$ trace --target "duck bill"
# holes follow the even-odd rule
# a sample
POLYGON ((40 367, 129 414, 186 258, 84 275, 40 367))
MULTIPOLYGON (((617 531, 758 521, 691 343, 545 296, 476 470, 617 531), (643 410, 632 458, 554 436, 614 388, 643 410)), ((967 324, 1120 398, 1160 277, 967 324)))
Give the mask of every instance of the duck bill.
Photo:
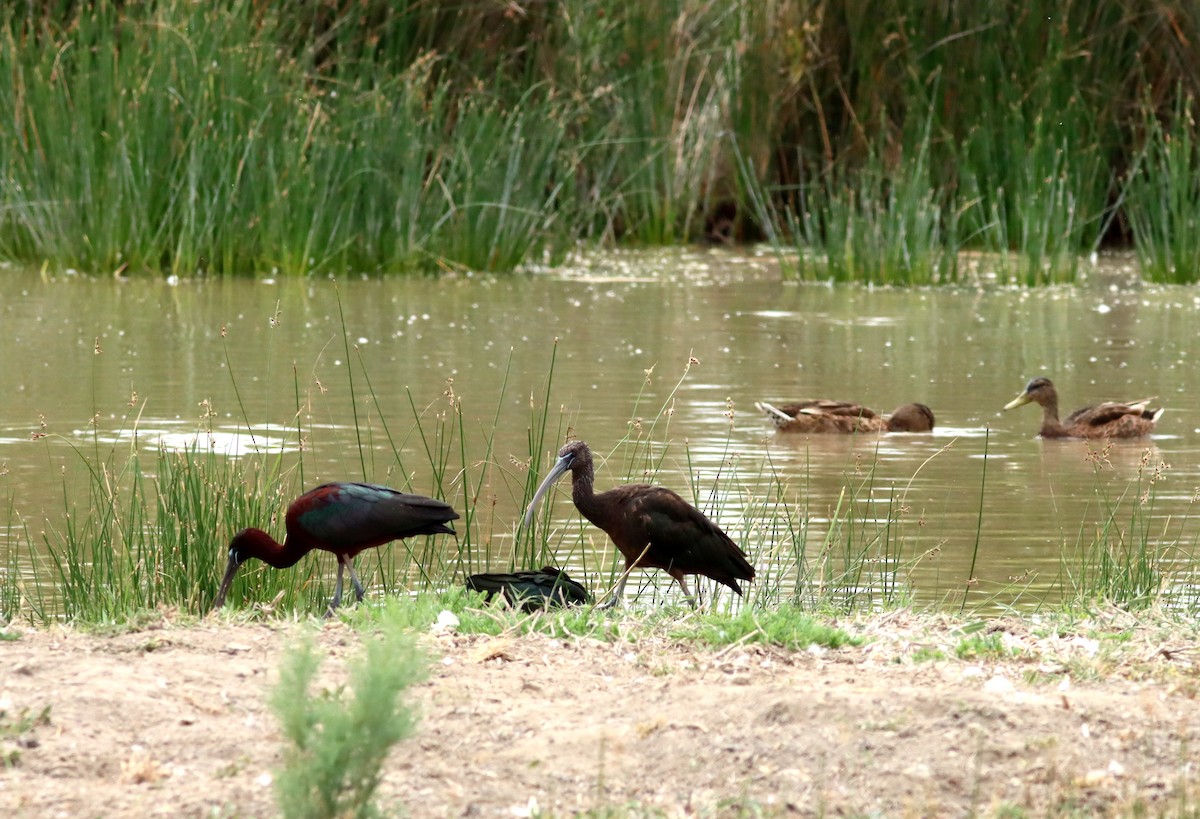
POLYGON ((226 595, 239 568, 240 564, 231 555, 225 573, 212 607, 214 610, 222 607, 225 601, 226 595))
POLYGON ((569 470, 574 456, 564 456, 558 460, 554 466, 544 479, 535 492, 527 508, 523 521, 523 527, 529 525, 533 517, 537 507, 542 498, 552 485, 564 474, 569 470))
POLYGON ((1010 410, 1029 403, 1032 400, 1027 392, 1023 392, 1003 407, 1004 410, 1010 410))

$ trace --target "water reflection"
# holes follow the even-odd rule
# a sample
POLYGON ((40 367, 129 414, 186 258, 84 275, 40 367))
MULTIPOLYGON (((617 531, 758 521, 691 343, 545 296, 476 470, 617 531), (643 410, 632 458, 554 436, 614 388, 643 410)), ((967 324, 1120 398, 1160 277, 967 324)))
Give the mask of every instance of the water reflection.
MULTIPOLYGON (((462 407, 469 473, 487 504, 493 569, 504 569, 518 519, 534 406, 547 401, 553 418, 537 466, 543 471, 569 428, 597 451, 597 489, 643 478, 647 463, 614 446, 638 436, 654 445, 654 479, 692 499, 781 565, 794 558, 794 544, 818 550, 837 511, 850 503, 875 522, 897 514, 900 552, 870 565, 873 585, 899 574, 922 602, 939 602, 961 594, 974 570, 972 593, 997 605, 1030 605, 1059 588, 1063 551, 1091 541, 1115 503, 1122 532, 1141 525, 1133 511, 1145 510, 1155 544, 1193 548, 1192 502, 1200 480, 1195 318, 1200 301, 1189 288, 1112 288, 1110 281, 1037 291, 893 290, 784 285, 767 260, 742 255, 625 253, 570 270, 515 277, 388 278, 347 281, 125 281, 68 276, 51 281, 9 270, 0 282, 1 354, 15 365, 0 370, 0 468, 15 510, 32 522, 58 513, 64 489, 88 497, 79 459, 62 446, 178 448, 195 445, 238 458, 264 451, 304 460, 306 483, 363 478, 399 482, 427 494, 434 489, 413 412, 429 423, 454 399, 462 407), (1122 442, 1102 451, 1083 442, 1037 440, 1037 414, 999 410, 1035 375, 1049 376, 1071 406, 1136 395, 1158 395, 1167 412, 1150 442, 1122 442), (909 400, 929 404, 939 421, 933 434, 840 437, 778 434, 753 405, 810 396, 855 400, 884 410, 909 400), (747 522, 777 493, 808 516, 801 532, 759 531, 747 522)), ((586 531, 565 495, 552 502, 569 571, 582 562, 585 545, 612 554, 604 539, 586 531)), ((477 494, 460 483, 450 488, 458 505, 477 494)), ((1169 581, 1185 591, 1195 580, 1181 568, 1169 581)), ((26 535, 14 529, 0 534, 0 550, 26 535)), ((1172 565, 1191 567, 1191 554, 1172 553, 1172 565)))
MULTIPOLYGON (((194 424, 181 422, 173 426, 146 427, 113 431, 101 429, 74 429, 50 442, 50 446, 61 443, 76 448, 81 446, 113 448, 126 447, 173 452, 190 452, 207 453, 234 458, 273 453, 295 453, 301 450, 293 431, 267 425, 257 430, 233 429, 228 430, 218 429, 197 430, 194 424)), ((6 443, 25 443, 25 440, 0 438, 0 447, 6 443)))

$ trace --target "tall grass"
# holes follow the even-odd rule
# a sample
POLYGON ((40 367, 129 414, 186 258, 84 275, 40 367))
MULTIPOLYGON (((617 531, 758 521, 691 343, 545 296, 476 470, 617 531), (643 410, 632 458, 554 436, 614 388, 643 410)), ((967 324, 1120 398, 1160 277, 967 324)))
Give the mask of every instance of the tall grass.
MULTIPOLYGON (((908 603, 914 591, 910 576, 930 551, 923 546, 921 521, 912 511, 906 497, 913 477, 883 478, 877 472, 877 460, 865 466, 856 460, 849 462, 843 474, 842 487, 832 508, 814 509, 805 499, 809 494, 783 484, 779 493, 797 492, 796 506, 803 511, 799 525, 792 526, 782 541, 787 547, 776 551, 774 571, 791 588, 783 599, 808 609, 844 612, 884 610, 908 603)), ((762 591, 771 595, 769 586, 762 591)))
POLYGON ((796 270, 800 279, 907 285, 946 283, 957 280, 957 227, 954 213, 944 213, 930 167, 930 124, 927 118, 915 155, 903 160, 899 168, 889 168, 873 143, 865 165, 851 169, 832 167, 827 177, 801 186, 798 212, 786 212, 787 231, 799 241, 796 270))
POLYGON ((994 253, 998 279, 1030 285, 1073 280, 1079 258, 1102 244, 1134 243, 1152 270, 1186 269, 1187 151, 1176 146, 1195 139, 1195 122, 1176 102, 1200 94, 1200 12, 1183 0, 1144 5, 1096 0, 937 4, 908 0, 848 3, 663 0, 635 4, 588 0, 526 6, 339 0, 300 8, 243 0, 142 3, 9 4, 0 13, 0 142, 0 258, 101 272, 215 273, 448 270, 504 270, 561 259, 578 241, 655 243, 766 238, 802 262, 787 269, 802 278, 909 284, 960 282, 959 249, 994 253))
POLYGON ((981 44, 968 37, 949 46, 952 55, 963 60, 953 73, 954 98, 969 111, 956 125, 957 144, 952 150, 959 171, 958 198, 964 239, 970 244, 1005 256, 1008 276, 1029 285, 1074 279, 1076 257, 1098 246, 1113 179, 1106 154, 1116 135, 1109 130, 1116 113, 1098 104, 1098 97, 1135 70, 1135 47, 1122 36, 1121 28, 1126 22, 1120 10, 1082 3, 1066 4, 1033 3, 1008 21, 984 12, 978 23, 990 26, 981 44), (1107 48, 1102 64, 1087 58, 1089 48, 1107 48))
MULTIPOLYGON (((46 520, 39 538, 33 538, 27 525, 24 532, 34 577, 24 579, 8 616, 22 612, 38 620, 120 621, 141 610, 166 606, 199 613, 211 605, 219 579, 217 562, 225 549, 218 533, 232 533, 248 525, 262 525, 278 515, 277 504, 288 488, 262 469, 270 460, 255 464, 232 460, 196 446, 180 451, 158 451, 149 470, 135 444, 98 452, 72 447, 73 456, 82 466, 85 493, 76 493, 77 482, 63 478, 61 516, 46 520)), ((248 583, 267 599, 286 591, 294 598, 303 581, 298 577, 257 576, 248 583)))
MULTIPOLYGON (((1196 554, 1185 550, 1187 516, 1168 522, 1176 531, 1157 534, 1152 529, 1158 486, 1167 467, 1164 463, 1152 461, 1148 450, 1134 480, 1115 493, 1098 480, 1095 496, 1094 520, 1082 523, 1074 548, 1064 551, 1060 579, 1066 598, 1087 605, 1103 603, 1134 610, 1161 603, 1178 607, 1193 607, 1197 601, 1185 582, 1180 589, 1171 589, 1170 576, 1182 567, 1185 575, 1191 575, 1190 565, 1196 554)), ((1097 456, 1097 467, 1104 457, 1102 453, 1097 456)))
POLYGON ((1200 150, 1193 112, 1195 98, 1180 93, 1168 125, 1153 116, 1148 117, 1145 148, 1129 178, 1125 211, 1128 215, 1143 275, 1151 281, 1167 283, 1190 284, 1200 280, 1200 150))
POLYGON ((358 60, 343 63, 340 75, 317 84, 299 57, 279 60, 276 19, 252 2, 217 4, 170 2, 148 6, 86 5, 61 29, 26 22, 10 10, 0 21, 0 71, 14 80, 0 94, 0 108, 17 127, 7 131, 0 161, 5 197, 0 224, 0 256, 47 260, 92 271, 225 272, 408 269, 504 269, 549 250, 562 123, 536 89, 508 106, 481 95, 454 99, 433 78, 440 58, 430 51, 393 74, 366 72, 358 60))

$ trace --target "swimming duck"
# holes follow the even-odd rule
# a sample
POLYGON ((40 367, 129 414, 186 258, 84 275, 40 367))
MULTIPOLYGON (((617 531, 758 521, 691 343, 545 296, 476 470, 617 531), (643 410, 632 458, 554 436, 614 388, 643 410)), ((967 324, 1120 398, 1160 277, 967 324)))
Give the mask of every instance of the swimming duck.
POLYGON ((1148 405, 1154 398, 1149 398, 1131 402, 1107 402, 1078 409, 1060 423, 1058 415, 1058 395, 1050 379, 1039 377, 1029 381, 1022 393, 1004 406, 1008 410, 1030 403, 1037 403, 1043 408, 1043 419, 1039 434, 1045 438, 1134 438, 1149 435, 1166 408, 1149 409, 1148 405))
POLYGON ((931 432, 935 422, 933 412, 925 404, 913 403, 900 406, 889 415, 881 415, 857 403, 822 399, 810 399, 777 407, 761 401, 755 405, 772 420, 780 432, 822 433, 907 432, 931 432))

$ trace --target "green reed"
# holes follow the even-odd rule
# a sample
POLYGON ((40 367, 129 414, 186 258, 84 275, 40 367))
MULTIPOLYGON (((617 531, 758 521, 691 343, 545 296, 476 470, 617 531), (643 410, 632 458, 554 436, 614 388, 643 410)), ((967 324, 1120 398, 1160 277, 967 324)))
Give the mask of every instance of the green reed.
POLYGON ((841 16, 824 18, 809 47, 828 57, 806 89, 822 145, 800 143, 792 161, 794 181, 777 188, 785 198, 764 215, 761 196, 754 196, 754 212, 771 221, 768 236, 783 231, 800 244, 800 277, 902 284, 959 281, 954 259, 959 249, 979 249, 998 254, 1000 279, 1031 285, 1074 279, 1077 256, 1093 249, 1111 216, 1108 205, 1115 175, 1106 163, 1127 148, 1128 137, 1114 123, 1119 113, 1097 102, 1136 71, 1137 28, 1117 26, 1122 14, 1089 3, 933 6, 896 0, 871 5, 851 4, 841 16), (1082 58, 1104 48, 1105 60, 1082 58))
MULTIPOLYGON (((737 45, 736 14, 730 14, 722 4, 668 1, 659 3, 627 5, 623 12, 606 17, 584 43, 589 65, 600 72, 607 92, 594 97, 582 121, 582 157, 589 167, 600 169, 592 188, 604 192, 597 202, 604 219, 599 231, 641 243, 664 244, 695 239, 702 234, 704 217, 714 198, 729 187, 722 169, 722 131, 726 127, 729 97, 739 92, 726 68, 737 45)), ((594 92, 596 76, 584 74, 572 78, 583 92, 594 92)), ((605 4, 589 3, 592 12, 605 4)))
MULTIPOLYGON (((1080 56, 1089 48, 1106 47, 1108 67, 1120 76, 1133 70, 1134 50, 1113 27, 1124 21, 1098 6, 1068 3, 1068 8, 1037 2, 1015 17, 1010 26, 992 26, 978 43, 970 36, 952 44, 948 53, 961 60, 946 79, 954 100, 967 109, 955 129, 956 141, 950 148, 959 178, 956 207, 962 211, 961 231, 967 245, 1001 254, 1003 278, 1029 285, 1074 280, 1076 257, 1097 247, 1113 182, 1107 155, 1117 135, 1110 128, 1113 112, 1100 108, 1081 88, 1099 94, 1104 84, 1120 80, 1094 74, 1098 69, 1080 56), (1056 16, 1050 26, 1043 13, 1056 16)), ((999 19, 988 12, 981 12, 980 24, 995 24, 999 19)))
POLYGON ((1200 144, 1197 140, 1192 96, 1187 96, 1180 90, 1169 122, 1165 124, 1148 111, 1146 119, 1146 143, 1139 162, 1131 172, 1126 191, 1125 211, 1128 215, 1143 275, 1151 281, 1191 285, 1200 279, 1200 144))
MULTIPOLYGON (((94 622, 119 621, 148 608, 169 607, 197 613, 207 610, 215 594, 228 535, 247 525, 261 525, 272 517, 270 501, 288 490, 267 488, 272 460, 269 456, 257 462, 234 461, 205 448, 203 430, 190 447, 176 451, 158 450, 150 459, 140 451, 135 427, 129 441, 119 440, 106 450, 93 450, 49 437, 45 446, 64 452, 61 516, 47 519, 36 538, 25 528, 29 567, 21 572, 18 598, 5 601, 7 617, 23 612, 37 620, 62 618, 94 622)), ((294 599, 300 574, 285 578, 257 577, 238 583, 267 598, 289 590, 294 599)))
POLYGON ((1193 269, 1187 245, 1195 124, 1166 89, 1200 88, 1200 15, 1189 1, 1167 0, 1148 9, 1097 0, 932 4, 909 0, 847 3, 661 0, 637 4, 576 0, 513 10, 501 5, 337 1, 300 9, 244 0, 134 4, 104 2, 12 4, 0 18, 0 119, 13 125, 0 133, 0 258, 99 272, 244 273, 511 269, 561 260, 579 241, 653 243, 766 237, 785 254, 787 272, 805 278, 906 285, 961 282, 957 252, 981 249, 997 260, 996 279, 1032 286, 1075 279, 1078 259, 1104 242, 1133 243, 1155 278, 1193 269))
POLYGON ((1088 520, 1082 522, 1074 546, 1064 550, 1059 580, 1064 598, 1086 606, 1104 602, 1130 611, 1158 604, 1190 610, 1195 608, 1197 601, 1190 581, 1195 555, 1195 536, 1187 532, 1192 517, 1184 515, 1168 520, 1158 532, 1154 514, 1160 484, 1167 468, 1166 464, 1153 462, 1148 449, 1133 481, 1115 491, 1098 478, 1106 456, 1102 450, 1093 455, 1097 478, 1094 503, 1088 520), (1172 580, 1178 571, 1182 581, 1176 585, 1172 580))
POLYGON ((147 7, 96 4, 80 10, 67 27, 27 26, 17 13, 0 18, 0 68, 16 81, 0 97, 0 108, 17 123, 0 152, 0 178, 5 179, 0 254, 98 271, 241 272, 434 268, 506 269, 546 251, 553 233, 556 160, 564 124, 535 92, 504 105, 481 95, 452 99, 433 76, 439 59, 431 52, 396 74, 381 75, 362 57, 342 63, 339 77, 318 85, 301 57, 280 59, 274 38, 279 21, 251 2, 220 4, 165 3, 147 7))
POLYGON ((859 168, 832 168, 826 177, 800 187, 798 212, 786 212, 787 231, 799 241, 796 269, 800 279, 904 285, 935 284, 957 280, 957 244, 953 212, 945 213, 930 170, 930 122, 927 117, 914 155, 904 161, 901 167, 889 168, 874 146, 866 163, 859 168))
POLYGON ((843 486, 833 509, 820 513, 810 508, 806 510, 806 530, 820 520, 826 525, 823 535, 810 552, 807 530, 804 541, 793 548, 798 557, 796 590, 791 600, 813 608, 829 608, 839 611, 869 610, 893 606, 907 596, 903 573, 906 543, 901 536, 901 510, 895 485, 878 485, 875 466, 868 467, 865 475, 854 473, 862 467, 857 464, 844 475, 843 486))
MULTIPOLYGON (((10 546, 5 553, 6 560, 0 567, 0 577, 4 578, 0 584, 0 619, 5 625, 11 619, 13 614, 22 608, 22 598, 26 592, 26 585, 23 578, 23 568, 19 558, 19 550, 10 546)), ((11 488, 6 486, 8 501, 6 510, 4 531, 10 544, 23 535, 28 543, 28 529, 20 524, 18 520, 11 488)), ((7 480, 7 470, 5 466, 0 472, 7 480)))

